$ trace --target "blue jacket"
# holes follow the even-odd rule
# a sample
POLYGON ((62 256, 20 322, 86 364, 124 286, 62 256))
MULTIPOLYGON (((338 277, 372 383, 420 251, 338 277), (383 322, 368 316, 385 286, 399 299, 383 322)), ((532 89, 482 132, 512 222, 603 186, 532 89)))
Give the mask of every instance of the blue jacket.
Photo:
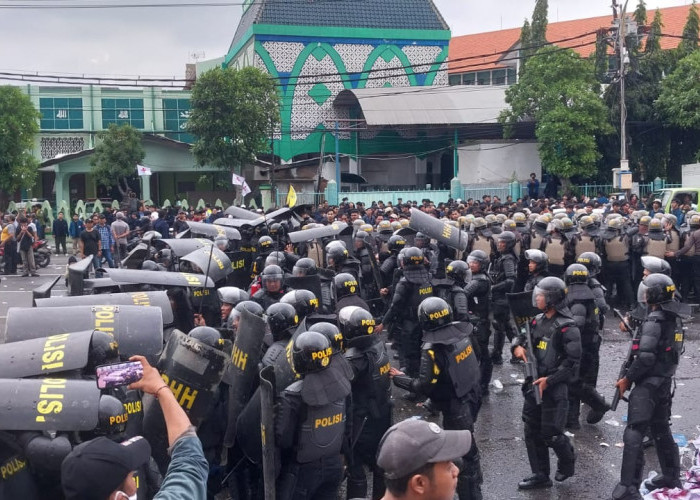
POLYGON ((73 238, 78 238, 83 230, 85 230, 84 222, 80 219, 76 221, 71 220, 69 228, 69 235, 73 238))

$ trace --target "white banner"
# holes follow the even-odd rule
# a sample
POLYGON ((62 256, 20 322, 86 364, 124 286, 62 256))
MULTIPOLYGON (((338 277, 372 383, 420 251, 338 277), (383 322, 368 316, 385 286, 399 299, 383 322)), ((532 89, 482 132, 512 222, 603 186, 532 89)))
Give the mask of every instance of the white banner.
POLYGON ((137 165, 137 171, 139 176, 148 176, 152 175, 151 169, 142 165, 137 165))
POLYGON ((234 173, 233 175, 232 173, 232 184, 234 185, 238 185, 242 186, 242 195, 245 196, 248 194, 252 191, 246 181, 245 178, 234 173))

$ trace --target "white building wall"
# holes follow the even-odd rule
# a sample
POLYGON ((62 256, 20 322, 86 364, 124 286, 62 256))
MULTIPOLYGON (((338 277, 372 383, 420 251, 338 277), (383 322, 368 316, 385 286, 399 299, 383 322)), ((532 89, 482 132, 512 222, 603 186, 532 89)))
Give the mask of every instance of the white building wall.
POLYGON ((512 180, 513 172, 519 181, 525 181, 529 179, 530 173, 534 172, 541 179, 541 163, 536 142, 529 142, 492 141, 473 143, 459 147, 459 180, 464 184, 506 183, 512 180))

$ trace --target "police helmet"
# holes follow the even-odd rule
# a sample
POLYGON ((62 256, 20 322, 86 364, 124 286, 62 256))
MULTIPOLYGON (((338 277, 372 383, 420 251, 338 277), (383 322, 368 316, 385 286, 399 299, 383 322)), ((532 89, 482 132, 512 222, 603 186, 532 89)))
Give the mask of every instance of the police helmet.
POLYGON ((506 219, 503 223, 503 229, 507 231, 514 231, 517 229, 517 225, 514 220, 510 219, 506 219))
POLYGON ((264 267, 271 265, 275 265, 283 267, 286 262, 286 257, 284 252, 278 251, 272 251, 266 258, 264 267))
POLYGON ((212 327, 208 326, 199 326, 194 328, 190 331, 188 335, 193 338, 211 347, 217 347, 220 345, 221 337, 219 331, 212 327))
POLYGON ((420 266, 424 264, 424 256, 422 252, 419 248, 415 247, 411 247, 404 249, 404 252, 402 262, 404 267, 415 267, 420 266))
POLYGON ((333 353, 340 353, 344 351, 344 337, 337 326, 332 323, 326 322, 319 322, 311 326, 308 330, 320 333, 327 337, 330 341, 333 349, 333 353))
POLYGON ((512 218, 518 227, 523 227, 525 226, 527 222, 527 218, 524 213, 521 212, 517 212, 513 214, 512 218))
POLYGON ((563 217, 560 219, 561 225, 561 231, 570 231, 574 228, 573 223, 569 217, 563 217))
POLYGON ((96 435, 111 436, 117 436, 125 432, 128 419, 128 414, 122 402, 114 396, 108 395, 101 395, 98 406, 98 424, 94 432, 96 435))
POLYGON ((608 229, 617 231, 621 230, 623 225, 623 221, 621 217, 614 217, 616 218, 611 218, 607 221, 607 225, 608 229))
POLYGON ((515 246, 516 242, 516 237, 514 233, 510 231, 503 231, 501 234, 497 235, 497 240, 500 248, 501 241, 505 246, 505 251, 507 252, 512 251, 515 246))
POLYGON ((397 220, 395 220, 390 222, 393 232, 402 228, 401 223, 397 220))
POLYGON ((576 263, 575 263, 568 266, 565 272, 565 282, 567 285, 572 284, 587 284, 589 277, 589 272, 585 265, 576 263))
POLYGON ((217 247, 217 248, 223 252, 227 250, 229 243, 229 239, 225 236, 217 236, 214 241, 214 243, 217 247))
POLYGON ((249 293, 237 287, 232 286, 220 287, 222 288, 217 289, 217 294, 220 302, 227 304, 235 305, 242 301, 251 299, 249 293))
POLYGON ((494 214, 487 214, 484 218, 488 226, 491 226, 499 224, 498 220, 494 214))
POLYGON ((260 252, 263 253, 272 249, 274 240, 269 236, 265 235, 266 236, 261 236, 258 241, 258 247, 260 252))
POLYGON ((359 294, 359 285, 357 280, 351 273, 340 273, 334 277, 334 284, 337 298, 339 299, 346 296, 359 294))
POLYGON ((317 267, 315 261, 310 258, 306 257, 298 260, 295 264, 292 271, 293 276, 297 277, 306 276, 317 275, 317 267))
POLYGON ((546 215, 539 215, 535 220, 534 225, 539 228, 543 230, 547 230, 550 220, 546 215))
POLYGON ((340 265, 346 261, 349 255, 348 251, 344 245, 339 245, 340 242, 330 242, 326 247, 326 258, 328 266, 336 266, 340 265))
POLYGON ((474 229, 481 230, 486 228, 487 227, 487 223, 484 217, 476 217, 473 222, 474 228, 474 229))
POLYGON ((651 255, 641 256, 642 267, 650 272, 650 274, 663 274, 669 276, 671 275, 671 267, 669 263, 665 260, 651 255))
POLYGON ((280 341, 290 337, 292 332, 291 329, 296 327, 299 323, 299 318, 294 307, 287 303, 279 302, 269 306, 265 312, 266 319, 268 324, 274 341, 280 341))
POLYGON ((261 283, 263 288, 267 289, 267 286, 270 282, 279 281, 281 285, 282 281, 283 283, 284 273, 280 266, 272 264, 273 265, 267 265, 263 270, 261 274, 261 283))
POLYGON ((402 228, 409 227, 410 223, 409 219, 405 218, 401 218, 400 221, 402 228))
POLYGON ((89 362, 86 368, 87 372, 92 372, 96 366, 118 362, 119 360, 118 343, 112 334, 103 331, 95 330, 92 335, 90 343, 90 351, 89 362))
POLYGON ((646 302, 650 305, 667 303, 674 300, 676 289, 674 282, 670 277, 663 274, 656 273, 648 276, 644 279, 644 284, 646 288, 646 302))
POLYGON ((417 247, 424 247, 428 246, 430 242, 430 238, 428 236, 421 232, 417 232, 414 238, 414 242, 417 247))
POLYGON ((473 262, 478 262, 480 266, 480 269, 483 273, 487 269, 490 261, 489 256, 482 250, 473 250, 467 258, 467 263, 470 264, 473 262))
POLYGON ((320 332, 307 331, 301 333, 293 338, 292 345, 292 363, 294 371, 299 374, 304 375, 315 372, 321 371, 329 366, 333 350, 330 340, 320 332))
POLYGON ((638 224, 641 226, 649 226, 652 220, 650 216, 646 215, 647 216, 641 216, 639 219, 638 224))
POLYGON ((284 226, 282 224, 278 223, 274 223, 269 226, 269 234, 273 239, 276 238, 284 237, 286 235, 286 231, 284 226))
POLYGON ((362 230, 358 230, 355 234, 354 239, 357 240, 364 242, 368 242, 369 241, 369 237, 368 233, 362 230))
POLYGON ((344 338, 349 342, 353 339, 370 335, 374 333, 376 323, 375 320, 370 312, 358 306, 349 306, 341 309, 338 314, 338 324, 344 338))
POLYGON ((583 252, 578 256, 576 263, 585 265, 589 272, 589 275, 592 277, 596 276, 600 271, 602 266, 602 260, 598 254, 594 252, 583 252))
POLYGON ((696 229, 700 228, 700 215, 694 215, 690 217, 689 222, 689 227, 692 229, 696 229))
POLYGON ((264 310, 262 306, 256 302, 249 300, 245 300, 238 303, 234 308, 232 312, 235 311, 239 312, 243 310, 246 310, 251 313, 257 316, 262 318, 264 310))
POLYGON ((546 308, 550 308, 557 307, 564 299, 566 295, 566 285, 561 279, 554 277, 546 277, 539 282, 535 287, 532 296, 532 303, 534 307, 537 307, 536 297, 540 295, 544 296, 546 308))
POLYGON ((157 252, 155 257, 157 263, 161 264, 166 267, 170 265, 172 258, 172 253, 170 249, 164 248, 157 252))
POLYGON ((403 258, 404 260, 405 251, 410 247, 404 247, 404 248, 400 250, 397 256, 397 260, 398 266, 399 268, 403 268, 404 262, 403 258))
POLYGON ((593 218, 592 217, 588 215, 583 215, 579 220, 579 225, 582 229, 586 229, 595 226, 595 222, 593 218))
POLYGON ((532 261, 536 263, 535 271, 540 272, 545 272, 548 268, 548 255, 544 252, 538 249, 529 249, 525 251, 525 257, 528 261, 532 261))
POLYGON ((406 241, 404 237, 399 235, 392 235, 389 239, 387 245, 389 251, 393 254, 398 254, 398 252, 406 246, 406 241))
POLYGON ((502 224, 507 220, 507 216, 504 214, 500 213, 495 215, 497 223, 502 224))
POLYGON ((151 260, 146 260, 142 262, 141 266, 141 270, 155 271, 159 271, 161 269, 160 268, 157 263, 151 260))
POLYGON ((305 317, 310 314, 315 313, 319 307, 319 302, 314 293, 308 290, 299 289, 301 290, 294 290, 286 293, 280 300, 280 302, 292 305, 296 311, 300 319, 305 317))
POLYGON ((443 299, 438 297, 430 297, 423 300, 418 307, 418 318, 421 329, 425 331, 432 331, 450 324, 453 318, 453 314, 451 306, 443 299))
POLYGON ((653 218, 649 223, 649 232, 662 232, 663 230, 663 224, 661 220, 659 219, 653 218))
POLYGON ((460 260, 450 262, 446 267, 445 272, 446 277, 454 280, 461 283, 466 283, 470 277, 470 271, 467 263, 460 260))
POLYGON ((380 232, 393 232, 390 221, 386 220, 381 220, 377 225, 377 231, 380 232))
POLYGON ((673 225, 677 225, 678 221, 677 217, 674 214, 668 213, 663 215, 665 216, 662 218, 662 222, 665 223, 669 223, 673 225))
POLYGON ((365 223, 360 226, 360 230, 364 231, 368 234, 370 234, 373 232, 373 228, 371 224, 369 224, 365 223))

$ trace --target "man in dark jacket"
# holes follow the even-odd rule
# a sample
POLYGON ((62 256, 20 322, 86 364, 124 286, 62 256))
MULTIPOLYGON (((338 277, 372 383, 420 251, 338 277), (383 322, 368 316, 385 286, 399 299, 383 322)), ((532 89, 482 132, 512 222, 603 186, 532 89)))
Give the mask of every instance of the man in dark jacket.
POLYGON ((68 234, 68 226, 67 222, 64 218, 63 212, 59 212, 57 217, 54 221, 52 227, 52 231, 54 236, 56 251, 56 256, 60 253, 66 256, 66 238, 68 234), (63 251, 59 252, 62 246, 63 251))

